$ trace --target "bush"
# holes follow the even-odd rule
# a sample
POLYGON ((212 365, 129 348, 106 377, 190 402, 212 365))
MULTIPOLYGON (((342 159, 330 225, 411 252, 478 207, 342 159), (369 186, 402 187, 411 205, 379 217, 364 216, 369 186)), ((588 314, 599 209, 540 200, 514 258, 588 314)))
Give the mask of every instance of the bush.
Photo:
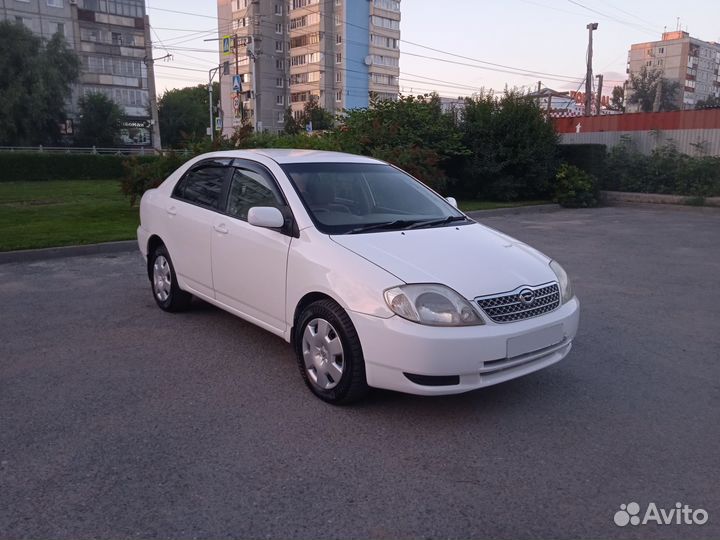
POLYGON ((563 163, 560 167, 556 176, 556 199, 559 204, 564 207, 575 208, 584 208, 597 206, 599 201, 599 190, 596 178, 576 166, 563 163))
POLYGON ((135 157, 127 160, 123 163, 125 171, 120 186, 123 193, 129 197, 131 206, 135 204, 142 196, 144 192, 158 186, 173 172, 190 158, 190 154, 181 154, 174 152, 154 158, 150 161, 135 157))
MULTIPOLYGON (((0 182, 24 181, 63 180, 90 179, 119 179, 124 175, 123 163, 128 157, 122 156, 34 153, 6 152, 0 152, 0 182)), ((150 156, 135 158, 141 162, 151 161, 157 158, 150 156)))

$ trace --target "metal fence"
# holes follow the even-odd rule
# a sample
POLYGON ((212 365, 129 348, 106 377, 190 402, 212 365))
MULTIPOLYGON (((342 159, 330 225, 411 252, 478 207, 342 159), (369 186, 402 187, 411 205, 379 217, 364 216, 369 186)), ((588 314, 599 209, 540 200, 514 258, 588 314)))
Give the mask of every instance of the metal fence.
POLYGON ((51 147, 39 145, 40 146, 17 147, 19 146, 0 146, 0 152, 39 153, 68 154, 97 155, 155 155, 157 152, 152 148, 141 147, 113 148, 87 147, 83 148, 79 147, 51 147))
POLYGON ((649 154, 656 148, 671 144, 679 151, 686 154, 699 156, 701 155, 720 156, 720 129, 690 129, 688 130, 649 131, 619 131, 576 133, 561 133, 561 144, 603 144, 610 148, 622 142, 631 142, 638 151, 645 154, 649 154))

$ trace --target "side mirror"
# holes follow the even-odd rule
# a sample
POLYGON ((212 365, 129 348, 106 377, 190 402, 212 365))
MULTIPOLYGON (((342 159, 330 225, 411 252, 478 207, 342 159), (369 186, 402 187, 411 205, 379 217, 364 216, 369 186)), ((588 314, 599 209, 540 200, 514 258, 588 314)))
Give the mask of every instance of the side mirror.
POLYGON ((447 197, 446 199, 450 205, 457 209, 458 208, 458 204, 456 199, 453 197, 447 197))
POLYGON ((248 223, 254 226, 266 228, 280 228, 284 226, 285 220, 280 210, 274 207, 251 207, 248 212, 248 223))

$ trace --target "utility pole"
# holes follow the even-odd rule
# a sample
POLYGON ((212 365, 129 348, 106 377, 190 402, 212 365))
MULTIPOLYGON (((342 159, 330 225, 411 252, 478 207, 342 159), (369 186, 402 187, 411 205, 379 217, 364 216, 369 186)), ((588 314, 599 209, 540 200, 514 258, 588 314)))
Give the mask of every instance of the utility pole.
POLYGON ((602 74, 597 75, 598 83, 596 98, 596 115, 600 116, 601 112, 601 103, 603 87, 603 82, 604 76, 602 74))
POLYGON ((662 101, 663 85, 663 80, 661 77, 658 81, 657 86, 655 98, 653 105, 653 112, 659 112, 661 108, 662 101))
POLYGON ((586 26, 589 32, 589 39, 587 55, 587 68, 586 77, 585 100, 585 109, 584 113, 586 117, 591 115, 592 94, 592 88, 593 72, 592 68, 593 46, 593 31, 597 30, 598 26, 598 23, 591 23, 586 26))
POLYGON ((147 75, 149 103, 151 114, 151 126, 152 134, 151 136, 153 149, 159 153, 162 149, 160 134, 159 118, 156 91, 154 69, 154 60, 152 57, 152 43, 150 33, 150 25, 149 16, 145 15, 144 24, 145 44, 146 48, 145 55, 145 60, 147 75))
POLYGON ((257 92, 257 88, 256 73, 257 69, 256 64, 257 60, 256 47, 255 48, 256 42, 253 35, 247 48, 247 53, 250 58, 251 69, 252 89, 253 116, 252 120, 253 124, 253 131, 257 133, 258 123, 258 118, 259 108, 257 92))

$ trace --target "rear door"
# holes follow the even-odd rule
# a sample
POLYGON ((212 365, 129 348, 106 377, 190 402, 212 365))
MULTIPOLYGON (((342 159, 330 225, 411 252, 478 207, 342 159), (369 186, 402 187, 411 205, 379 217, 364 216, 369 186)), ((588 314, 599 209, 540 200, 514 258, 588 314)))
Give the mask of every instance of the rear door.
POLYGON ((199 163, 189 170, 176 185, 166 208, 169 234, 166 242, 180 281, 192 290, 213 297, 212 264, 212 238, 213 226, 219 209, 224 207, 230 171, 230 159, 211 159, 199 163))
POLYGON ((285 316, 287 259, 291 238, 286 231, 251 226, 247 221, 249 208, 260 206, 278 207, 285 215, 290 216, 286 201, 272 174, 263 166, 247 160, 235 160, 229 186, 225 215, 216 214, 213 225, 212 268, 216 299, 241 312, 254 322, 278 333, 284 332, 286 325, 285 316))

